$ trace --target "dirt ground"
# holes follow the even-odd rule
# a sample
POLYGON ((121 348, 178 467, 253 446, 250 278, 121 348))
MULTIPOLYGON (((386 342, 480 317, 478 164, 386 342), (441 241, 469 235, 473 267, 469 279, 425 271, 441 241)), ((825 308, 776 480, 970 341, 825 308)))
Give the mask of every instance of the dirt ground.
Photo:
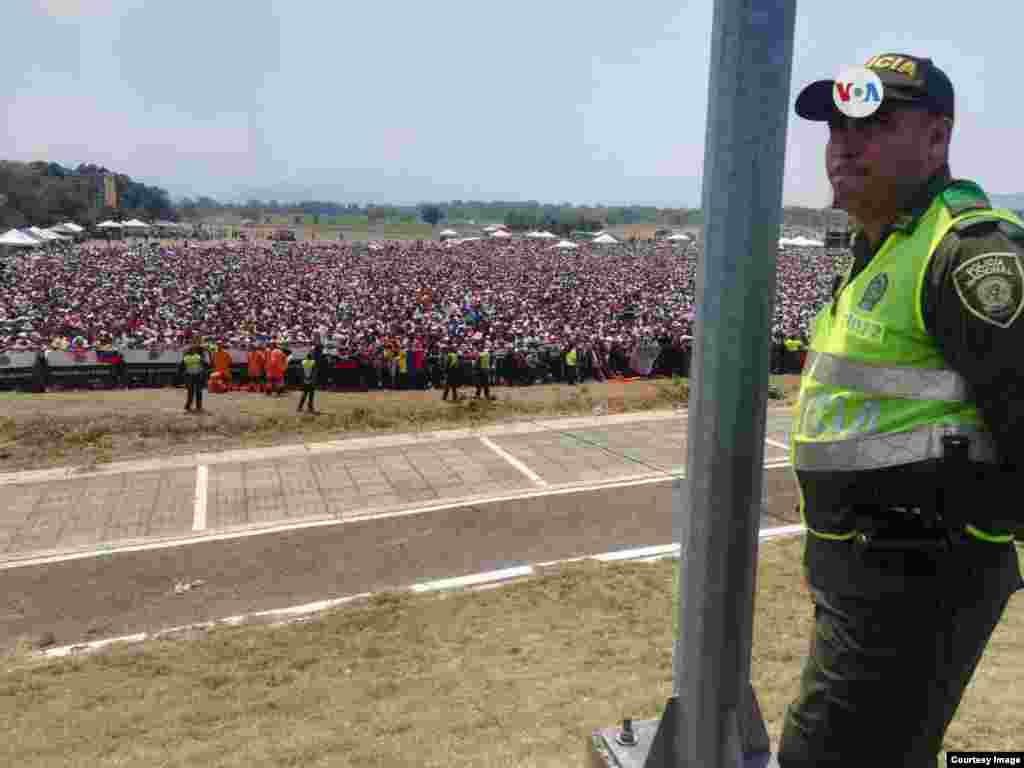
MULTIPOLYGON (((0 472, 70 465, 87 467, 115 461, 301 442, 316 442, 384 433, 471 427, 497 423, 565 416, 685 408, 689 395, 686 379, 657 379, 620 382, 493 388, 494 402, 472 399, 473 387, 463 388, 459 403, 443 402, 439 391, 317 392, 318 415, 296 414, 300 394, 294 390, 279 398, 246 392, 204 395, 205 414, 184 413, 184 388, 77 391, 40 394, 0 393, 0 472)), ((793 401, 798 385, 798 376, 773 377, 771 383, 785 398, 768 400, 773 407, 793 401)))

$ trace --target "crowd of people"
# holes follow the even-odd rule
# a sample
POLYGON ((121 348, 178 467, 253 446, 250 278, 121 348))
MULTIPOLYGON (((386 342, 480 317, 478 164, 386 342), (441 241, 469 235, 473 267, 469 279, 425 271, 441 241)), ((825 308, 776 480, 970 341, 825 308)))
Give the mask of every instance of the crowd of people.
MULTIPOLYGON (((530 368, 537 355, 559 361, 572 348, 580 357, 579 368, 593 378, 684 371, 693 333, 698 246, 651 242, 559 250, 534 240, 478 240, 449 245, 433 242, 388 242, 371 249, 348 243, 135 243, 62 245, 50 251, 9 257, 0 271, 0 350, 99 348, 159 350, 184 347, 199 340, 246 351, 269 342, 293 346, 319 344, 337 359, 362 358, 385 375, 378 384, 398 373, 399 350, 410 351, 402 366, 425 371, 424 360, 452 352, 473 356, 483 349, 500 358, 521 359, 517 369, 530 368)), ((827 298, 836 268, 821 248, 786 248, 779 251, 773 337, 777 347, 787 339, 806 339, 811 318, 827 298)))

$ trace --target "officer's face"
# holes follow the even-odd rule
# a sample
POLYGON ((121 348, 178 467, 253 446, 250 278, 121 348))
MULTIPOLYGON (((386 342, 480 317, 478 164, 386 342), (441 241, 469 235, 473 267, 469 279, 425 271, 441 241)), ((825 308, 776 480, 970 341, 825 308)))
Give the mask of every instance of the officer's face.
POLYGON ((892 212, 903 203, 908 192, 916 188, 934 172, 943 159, 948 133, 942 120, 922 109, 906 106, 884 105, 868 118, 855 119, 839 115, 829 122, 829 139, 826 151, 826 167, 838 206, 856 215, 877 215, 881 212, 892 212))

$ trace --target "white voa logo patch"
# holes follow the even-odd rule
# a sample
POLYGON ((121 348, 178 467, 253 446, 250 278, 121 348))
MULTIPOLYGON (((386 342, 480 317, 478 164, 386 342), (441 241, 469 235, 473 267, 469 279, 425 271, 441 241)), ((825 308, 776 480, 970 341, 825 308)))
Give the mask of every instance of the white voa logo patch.
POLYGON ((833 99, 836 106, 842 114, 854 118, 862 118, 870 116, 880 107, 884 96, 883 84, 876 73, 865 67, 854 67, 843 70, 835 80, 833 88, 833 99))
POLYGON ((1008 252, 983 254, 967 260, 953 272, 954 284, 963 305, 973 315, 984 321, 1003 328, 1008 328, 1024 310, 1024 272, 1017 254, 1008 252))

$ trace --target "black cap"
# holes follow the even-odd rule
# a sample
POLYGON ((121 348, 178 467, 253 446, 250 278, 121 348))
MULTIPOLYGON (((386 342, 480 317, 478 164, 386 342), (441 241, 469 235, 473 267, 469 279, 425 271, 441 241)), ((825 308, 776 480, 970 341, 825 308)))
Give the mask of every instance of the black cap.
MULTIPOLYGON (((881 54, 870 58, 864 66, 876 74, 883 84, 883 104, 894 102, 921 104, 952 119, 954 115, 954 90, 949 77, 928 58, 921 58, 903 54, 881 54)), ((827 121, 841 114, 833 101, 834 79, 816 81, 805 87, 798 96, 795 107, 798 115, 811 121, 827 121)))

